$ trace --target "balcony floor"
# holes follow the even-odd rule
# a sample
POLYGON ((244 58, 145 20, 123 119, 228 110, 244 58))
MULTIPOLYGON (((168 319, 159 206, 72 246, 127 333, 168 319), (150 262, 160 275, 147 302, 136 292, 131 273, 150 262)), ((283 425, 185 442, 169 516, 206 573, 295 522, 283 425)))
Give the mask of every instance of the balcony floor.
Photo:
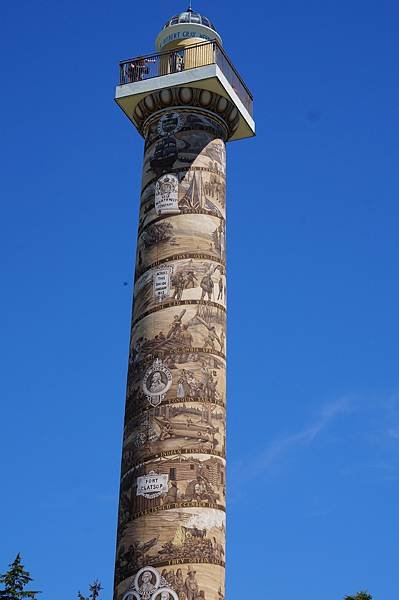
POLYGON ((168 87, 188 86, 194 88, 205 89, 218 94, 229 100, 236 106, 240 117, 238 127, 230 141, 251 137, 255 135, 255 125, 254 120, 217 64, 212 64, 194 68, 166 75, 154 77, 140 81, 117 86, 115 98, 117 103, 137 128, 137 124, 133 116, 137 104, 149 93, 168 87))

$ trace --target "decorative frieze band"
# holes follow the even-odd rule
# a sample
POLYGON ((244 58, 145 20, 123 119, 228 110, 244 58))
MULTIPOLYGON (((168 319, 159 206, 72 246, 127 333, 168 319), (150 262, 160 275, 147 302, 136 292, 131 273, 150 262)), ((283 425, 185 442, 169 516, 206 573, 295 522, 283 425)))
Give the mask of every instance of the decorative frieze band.
MULTIPOLYGON (((159 119, 159 111, 163 111, 178 108, 179 112, 187 110, 192 114, 196 108, 209 115, 216 120, 224 131, 223 139, 227 140, 232 136, 237 128, 239 120, 239 116, 237 108, 226 98, 208 90, 201 90, 196 88, 184 87, 172 87, 153 92, 140 101, 135 110, 135 119, 143 135, 147 138, 150 124, 153 119, 159 119)), ((193 125, 188 125, 190 129, 193 125)))

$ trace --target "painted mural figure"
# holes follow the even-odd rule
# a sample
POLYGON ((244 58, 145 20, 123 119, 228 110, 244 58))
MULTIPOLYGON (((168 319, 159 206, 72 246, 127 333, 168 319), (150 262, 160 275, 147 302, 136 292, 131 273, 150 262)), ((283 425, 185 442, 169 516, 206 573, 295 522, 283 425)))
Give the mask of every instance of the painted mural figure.
POLYGON ((208 300, 212 300, 213 291, 214 287, 214 284, 210 273, 207 273, 202 279, 200 285, 202 289, 201 298, 201 300, 204 300, 206 295, 208 296, 208 300))
POLYGON ((171 326, 167 335, 167 338, 178 336, 182 333, 182 319, 186 311, 187 310, 183 310, 180 315, 175 315, 173 319, 173 322, 171 326))
POLYGON ((178 490, 176 481, 172 480, 171 479, 169 487, 168 492, 165 498, 165 503, 168 504, 168 503, 172 504, 176 503, 178 496, 178 490))
POLYGON ((142 598, 142 600, 151 600, 151 597, 156 588, 152 583, 152 573, 149 571, 147 571, 143 573, 142 578, 142 584, 139 589, 139 592, 142 598))
POLYGON ((205 501, 214 502, 217 498, 217 497, 211 485, 204 477, 198 476, 196 479, 188 483, 187 488, 185 494, 185 499, 190 500, 205 501))
POLYGON ((173 569, 172 569, 167 573, 166 577, 166 581, 172 586, 170 587, 175 587, 176 583, 175 573, 173 569))
POLYGON ((196 287, 197 279, 194 273, 195 272, 191 270, 186 274, 185 287, 188 288, 194 288, 196 287))
POLYGON ((153 373, 152 383, 151 384, 149 389, 153 392, 160 392, 165 389, 165 384, 163 383, 161 373, 157 371, 157 372, 153 373))
POLYGON ((185 390, 184 386, 185 380, 182 376, 179 380, 177 388, 177 398, 184 399, 185 395, 185 390))
POLYGON ((184 288, 185 289, 186 285, 186 281, 185 281, 183 273, 180 272, 175 274, 172 278, 171 283, 174 288, 174 293, 172 297, 172 298, 177 300, 181 300, 183 293, 184 288))
POLYGON ((223 292, 224 284, 222 276, 220 276, 218 283, 218 300, 222 300, 223 302, 223 292))
POLYGON ((179 597, 179 600, 184 600, 186 599, 185 586, 183 574, 181 568, 177 569, 176 576, 175 587, 179 597))
POLYGON ((223 349, 222 343, 216 332, 216 329, 214 325, 208 325, 202 318, 198 316, 198 320, 207 328, 208 332, 205 342, 205 347, 208 347, 215 351, 215 342, 218 342, 221 352, 223 349))
POLYGON ((197 596, 199 589, 198 583, 196 579, 196 571, 190 570, 189 569, 188 575, 185 581, 185 586, 186 590, 187 600, 197 600, 197 596))

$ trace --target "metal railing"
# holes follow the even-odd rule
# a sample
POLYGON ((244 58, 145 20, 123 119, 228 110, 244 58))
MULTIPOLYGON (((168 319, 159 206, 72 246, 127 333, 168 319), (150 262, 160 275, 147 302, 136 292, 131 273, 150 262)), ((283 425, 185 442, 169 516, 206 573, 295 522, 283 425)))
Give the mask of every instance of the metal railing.
POLYGON ((217 64, 241 101, 252 116, 253 109, 253 98, 251 93, 221 46, 215 41, 191 45, 170 51, 141 56, 120 62, 120 85, 129 84, 161 76, 188 70, 213 64, 217 64))

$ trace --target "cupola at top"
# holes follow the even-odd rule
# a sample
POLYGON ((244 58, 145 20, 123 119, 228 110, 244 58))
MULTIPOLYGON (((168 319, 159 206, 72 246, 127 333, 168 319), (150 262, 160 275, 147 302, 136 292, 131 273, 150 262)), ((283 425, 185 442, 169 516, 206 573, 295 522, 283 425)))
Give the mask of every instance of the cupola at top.
POLYGON ((205 16, 193 10, 190 6, 187 10, 177 15, 173 16, 167 21, 156 39, 156 48, 158 51, 167 50, 177 47, 185 46, 188 44, 194 44, 203 41, 211 41, 216 40, 221 46, 222 42, 221 38, 212 22, 205 16))

